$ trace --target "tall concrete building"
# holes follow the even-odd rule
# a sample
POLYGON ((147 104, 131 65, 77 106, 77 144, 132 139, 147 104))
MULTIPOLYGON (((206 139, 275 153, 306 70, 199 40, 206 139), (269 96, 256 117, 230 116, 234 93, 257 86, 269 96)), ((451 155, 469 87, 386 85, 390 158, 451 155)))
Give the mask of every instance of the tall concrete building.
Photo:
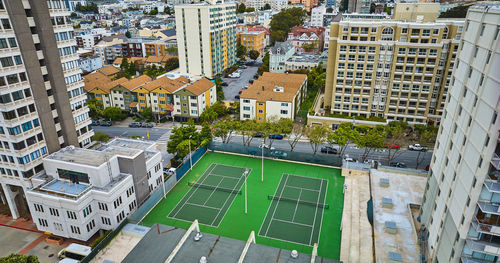
POLYGON ((415 124, 439 121, 443 108, 463 26, 463 20, 441 20, 427 23, 380 20, 353 19, 332 23, 330 27, 328 67, 324 99, 319 101, 325 110, 325 116, 331 114, 367 117, 374 116, 391 121, 397 120, 415 124))
POLYGON ((14 218, 18 218, 20 210, 24 213, 28 211, 23 196, 26 188, 31 186, 31 177, 43 171, 42 158, 48 154, 70 145, 83 146, 90 143, 93 132, 90 128, 89 110, 85 103, 87 98, 83 88, 84 84, 81 75, 72 25, 68 18, 70 14, 62 0, 43 1, 35 0, 20 1, 16 0, 1 0, 0 5, 1 34, 0 41, 0 61, 2 68, 0 72, 0 140, 2 140, 0 170, 0 200, 3 204, 7 203, 14 218))
POLYGON ((500 255, 500 156, 500 120, 498 114, 500 110, 500 80, 498 76, 500 65, 500 4, 483 4, 470 7, 465 22, 463 36, 460 42, 459 51, 443 116, 433 157, 430 166, 430 171, 420 215, 424 229, 425 242, 423 246, 430 262, 498 262, 500 255))
POLYGON ((178 48, 179 64, 180 71, 187 74, 205 76, 209 78, 213 78, 231 66, 236 62, 236 13, 236 5, 234 2, 226 3, 219 1, 208 1, 203 3, 195 4, 179 5, 175 6, 176 31, 178 48))
POLYGON ((348 12, 351 13, 356 13, 369 14, 370 12, 371 1, 367 0, 348 0, 348 12))

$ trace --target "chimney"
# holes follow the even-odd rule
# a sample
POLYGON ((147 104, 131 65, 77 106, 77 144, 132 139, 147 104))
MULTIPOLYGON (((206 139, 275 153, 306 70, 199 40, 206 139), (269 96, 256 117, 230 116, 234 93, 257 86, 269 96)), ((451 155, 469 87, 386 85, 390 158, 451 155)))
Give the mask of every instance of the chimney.
POLYGON ((262 86, 262 91, 264 91, 264 86, 262 86))

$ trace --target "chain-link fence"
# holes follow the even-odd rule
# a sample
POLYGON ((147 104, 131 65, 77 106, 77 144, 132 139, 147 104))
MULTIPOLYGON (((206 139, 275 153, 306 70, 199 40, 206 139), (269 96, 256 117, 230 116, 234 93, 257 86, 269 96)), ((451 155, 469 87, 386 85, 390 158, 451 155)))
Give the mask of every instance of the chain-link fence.
POLYGON ((212 141, 209 146, 209 150, 216 151, 224 152, 235 153, 246 155, 254 157, 261 157, 262 155, 266 158, 275 159, 287 160, 292 161, 302 162, 314 164, 325 165, 329 166, 340 167, 342 163, 340 157, 332 155, 320 155, 318 154, 314 155, 310 153, 283 150, 271 148, 272 149, 265 148, 263 149, 259 147, 253 146, 245 146, 240 144, 236 144, 216 142, 212 141))

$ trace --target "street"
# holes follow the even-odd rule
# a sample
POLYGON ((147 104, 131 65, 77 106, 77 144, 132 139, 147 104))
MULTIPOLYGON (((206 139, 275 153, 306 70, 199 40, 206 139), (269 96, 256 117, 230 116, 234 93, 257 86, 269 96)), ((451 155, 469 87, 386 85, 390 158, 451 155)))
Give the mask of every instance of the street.
POLYGON ((253 77, 257 72, 258 67, 259 63, 257 61, 254 66, 249 66, 248 65, 246 69, 240 69, 242 70, 241 75, 239 78, 223 78, 224 82, 225 82, 229 85, 227 86, 223 86, 223 90, 225 95, 225 100, 232 101, 236 100, 234 96, 239 95, 238 92, 243 89, 243 87, 250 85, 249 80, 253 79, 253 77))
MULTIPOLYGON (((146 138, 146 135, 149 130, 149 139, 166 144, 168 140, 170 129, 160 128, 134 128, 113 126, 109 127, 97 126, 93 126, 94 131, 96 132, 100 131, 113 137, 118 136, 128 137, 136 135, 146 138)), ((397 157, 392 160, 392 162, 401 162, 405 164, 410 168, 416 168, 416 160, 419 152, 403 149, 397 152, 397 157)), ((369 154, 368 159, 378 161, 385 165, 388 165, 387 158, 388 153, 386 149, 377 149, 369 154)), ((350 157, 359 161, 365 149, 359 149, 354 146, 348 146, 345 153, 350 157)), ((272 147, 281 150, 290 151, 290 146, 286 138, 282 140, 273 140, 272 147)), ((313 153, 311 146, 307 141, 299 141, 294 150, 298 152, 313 153)), ((425 156, 424 161, 419 165, 419 169, 424 169, 430 162, 432 155, 432 151, 430 151, 421 153, 420 157, 425 156)), ((242 144, 242 137, 238 135, 233 135, 230 142, 236 144, 242 144)), ((262 142, 262 138, 254 138, 251 142, 251 146, 259 146, 262 142)), ((325 154, 318 151, 317 154, 321 155, 325 154)), ((219 138, 214 138, 214 140, 219 140, 219 138)), ((269 139, 265 142, 269 144, 269 139)))
MULTIPOLYGON (((390 162, 401 162, 405 164, 410 168, 416 168, 416 159, 419 152, 402 149, 397 153, 397 157, 390 162)), ((387 158, 388 153, 386 149, 377 149, 369 154, 368 159, 378 161, 385 165, 388 165, 387 158)), ((360 161, 360 156, 364 153, 364 149, 359 149, 354 146, 348 146, 345 153, 350 157, 360 161)), ((282 150, 290 151, 290 146, 286 138, 282 140, 274 140, 271 146, 277 149, 282 150)), ((313 153, 311 146, 308 142, 299 141, 293 150, 299 152, 313 153)), ((424 161, 419 165, 419 169, 424 169, 430 162, 432 155, 432 150, 427 152, 422 152, 420 157, 425 156, 424 161)), ((230 141, 231 143, 242 144, 242 137, 238 135, 233 135, 230 141)), ((259 146, 262 142, 263 138, 254 138, 251 142, 251 146, 259 146)), ((318 150, 317 154, 321 155, 325 154, 318 150)), ((265 143, 269 144, 269 139, 267 139, 265 143)), ((217 140, 218 138, 213 139, 217 140)))

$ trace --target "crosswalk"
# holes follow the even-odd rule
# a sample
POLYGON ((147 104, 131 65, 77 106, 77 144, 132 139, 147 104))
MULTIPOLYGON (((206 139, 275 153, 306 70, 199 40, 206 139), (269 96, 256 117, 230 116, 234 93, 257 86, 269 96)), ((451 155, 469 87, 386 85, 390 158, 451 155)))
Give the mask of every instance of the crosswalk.
POLYGON ((159 144, 166 144, 168 141, 171 134, 171 133, 172 132, 168 131, 158 138, 156 142, 159 144))

